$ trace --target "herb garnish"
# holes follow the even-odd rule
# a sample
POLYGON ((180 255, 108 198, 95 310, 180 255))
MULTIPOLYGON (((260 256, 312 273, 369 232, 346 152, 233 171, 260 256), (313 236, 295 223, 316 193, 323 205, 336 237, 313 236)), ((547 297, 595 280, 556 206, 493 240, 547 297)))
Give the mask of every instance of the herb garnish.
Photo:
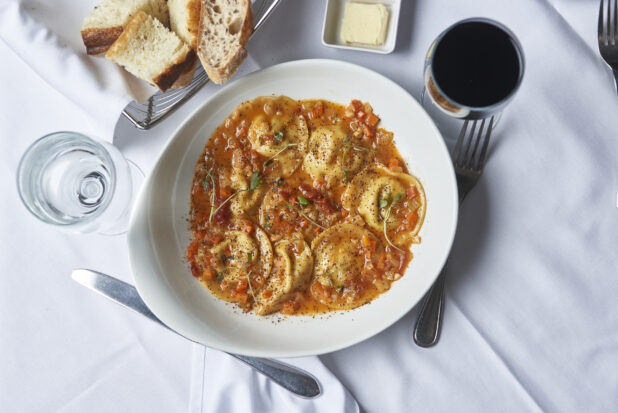
POLYGON ((269 158, 264 162, 264 166, 268 166, 274 159, 275 158, 284 151, 289 148, 292 147, 298 146, 299 145, 294 143, 290 143, 285 145, 284 145, 282 149, 280 150, 274 155, 269 158))
POLYGON ((277 143, 281 143, 281 140, 282 142, 284 136, 283 132, 279 131, 274 134, 274 139, 277 143))
MULTIPOLYGON (((211 213, 209 219, 209 224, 211 221, 213 216, 228 202, 237 195, 243 192, 253 191, 258 188, 261 182, 259 175, 259 171, 254 171, 251 176, 250 179, 249 187, 245 189, 238 190, 236 191, 226 199, 213 211, 211 206, 211 213)), ((211 196, 212 200, 211 205, 215 205, 214 204, 214 195, 211 196)))
POLYGON ((338 285, 336 288, 337 292, 340 293, 342 292, 344 287, 342 286, 344 285, 338 285))
POLYGON ((248 264, 251 264, 252 260, 252 253, 247 253, 247 258, 248 264))
MULTIPOLYGON (((394 204, 401 200, 403 198, 403 194, 399 193, 398 193, 393 199, 388 208, 385 215, 383 222, 383 232, 386 240, 388 244, 399 251, 404 252, 406 252, 405 251, 399 248, 392 243, 388 237, 387 232, 387 222, 390 216, 391 211, 394 204)), ((381 204, 382 199, 379 203, 381 204)))
POLYGON ((258 302, 257 301, 257 300, 252 287, 251 282, 249 275, 251 274, 252 270, 250 270, 250 271, 246 273, 246 278, 248 283, 248 287, 251 294, 254 300, 254 303, 258 302))
POLYGON ((299 202, 300 205, 304 207, 309 205, 310 203, 306 198, 300 195, 298 195, 297 198, 299 202))
POLYGON ((284 201, 287 207, 296 211, 308 221, 312 224, 321 228, 325 230, 326 228, 322 226, 313 220, 309 217, 299 208, 293 205, 286 201, 284 201))
POLYGON ((380 199, 379 202, 379 206, 382 208, 387 206, 388 204, 388 200, 384 199, 380 199))
POLYGON ((214 214, 215 209, 214 205, 215 197, 215 182, 214 177, 212 174, 212 167, 207 173, 202 184, 205 190, 206 188, 207 190, 206 183, 206 178, 209 178, 211 182, 212 187, 210 199, 210 209, 209 222, 210 222, 214 214))

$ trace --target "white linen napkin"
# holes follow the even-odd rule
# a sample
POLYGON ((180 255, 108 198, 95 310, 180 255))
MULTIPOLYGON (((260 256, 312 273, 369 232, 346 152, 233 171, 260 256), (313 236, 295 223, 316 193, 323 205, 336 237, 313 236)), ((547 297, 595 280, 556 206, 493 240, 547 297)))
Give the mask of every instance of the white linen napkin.
POLYGON ((121 110, 132 100, 143 101, 156 90, 144 82, 137 79, 115 64, 101 57, 88 56, 81 41, 80 29, 81 21, 95 5, 95 1, 76 2, 68 0, 56 0, 52 6, 47 1, 36 0, 9 0, 0 3, 0 38, 30 67, 47 83, 79 108, 91 126, 91 132, 111 142, 115 125, 121 110))
POLYGON ((315 376, 322 386, 322 394, 314 399, 305 399, 294 395, 228 355, 196 344, 193 353, 193 371, 191 395, 191 412, 298 412, 302 413, 325 412, 358 413, 360 408, 352 395, 324 365, 317 356, 282 360, 287 364, 301 368, 315 376))

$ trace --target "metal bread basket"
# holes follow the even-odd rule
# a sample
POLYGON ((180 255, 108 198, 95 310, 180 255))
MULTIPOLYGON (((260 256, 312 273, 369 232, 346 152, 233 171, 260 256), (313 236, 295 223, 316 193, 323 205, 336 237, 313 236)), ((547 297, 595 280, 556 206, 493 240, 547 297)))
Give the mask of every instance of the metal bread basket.
MULTIPOLYGON (((210 80, 209 79, 201 64, 198 64, 191 83, 182 89, 171 89, 165 92, 158 92, 153 95, 144 103, 139 103, 135 101, 130 102, 123 110, 122 114, 136 127, 143 130, 148 130, 172 113, 189 99, 210 80)), ((252 3, 255 25, 254 23, 253 33, 257 32, 277 7, 284 0, 257 0, 252 3)))

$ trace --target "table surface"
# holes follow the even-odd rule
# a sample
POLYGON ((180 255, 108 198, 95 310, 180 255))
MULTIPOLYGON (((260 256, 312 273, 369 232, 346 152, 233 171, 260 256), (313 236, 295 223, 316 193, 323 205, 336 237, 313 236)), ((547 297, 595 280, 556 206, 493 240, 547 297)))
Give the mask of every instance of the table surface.
MULTIPOLYGON (((325 0, 287 0, 249 44, 250 59, 260 67, 303 58, 340 59, 360 64, 391 78, 418 99, 421 90, 423 57, 430 43, 441 30, 459 19, 475 16, 495 18, 510 27, 521 41, 526 58, 526 73, 521 89, 505 113, 493 141, 485 174, 462 207, 460 224, 449 263, 443 336, 437 347, 423 350, 411 342, 411 328, 419 308, 414 309, 393 326, 363 343, 319 358, 355 396, 362 411, 615 411, 618 401, 618 215, 616 200, 618 157, 618 101, 611 73, 599 57, 596 42, 598 2, 570 0, 538 1, 477 0, 464 2, 418 0, 402 1, 396 52, 386 55, 331 49, 320 43, 325 0)), ((132 282, 124 237, 63 234, 34 220, 21 205, 15 187, 15 172, 21 154, 34 139, 52 131, 68 129, 91 132, 91 125, 78 115, 80 110, 38 77, 0 41, 2 100, 0 104, 1 175, 0 266, 4 269, 0 287, 0 411, 199 411, 202 407, 195 394, 195 346, 139 316, 106 301, 72 282, 69 274, 73 268, 93 268, 132 282)), ((175 114, 151 131, 138 131, 122 119, 116 128, 114 143, 146 172, 179 123, 219 87, 209 84, 175 114)), ((203 380, 216 380, 217 372, 206 363, 203 380)), ((314 411, 309 401, 299 409, 314 411)))

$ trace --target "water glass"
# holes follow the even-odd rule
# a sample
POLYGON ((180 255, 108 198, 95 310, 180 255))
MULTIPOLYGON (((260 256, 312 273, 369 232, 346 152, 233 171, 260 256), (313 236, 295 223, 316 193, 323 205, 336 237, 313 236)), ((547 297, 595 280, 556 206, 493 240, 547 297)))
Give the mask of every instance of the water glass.
POLYGON ((70 232, 85 233, 95 232, 108 235, 113 235, 126 232, 132 203, 144 175, 135 164, 127 160, 116 147, 103 141, 74 132, 54 132, 39 139, 28 148, 20 162, 17 174, 17 182, 19 194, 25 206, 35 217, 44 222, 70 232))

